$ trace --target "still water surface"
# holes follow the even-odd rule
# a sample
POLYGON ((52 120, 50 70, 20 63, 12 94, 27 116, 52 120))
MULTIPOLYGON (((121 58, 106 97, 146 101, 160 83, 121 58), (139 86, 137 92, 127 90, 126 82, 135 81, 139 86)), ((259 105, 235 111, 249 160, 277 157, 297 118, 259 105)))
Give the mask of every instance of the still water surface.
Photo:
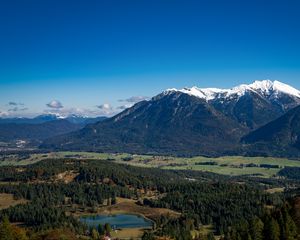
POLYGON ((92 227, 97 227, 100 223, 102 226, 106 223, 109 223, 112 227, 116 229, 129 228, 147 228, 152 227, 152 223, 151 221, 140 216, 128 214, 117 214, 115 215, 104 215, 88 216, 82 217, 81 216, 80 221, 86 224, 87 226, 92 227))

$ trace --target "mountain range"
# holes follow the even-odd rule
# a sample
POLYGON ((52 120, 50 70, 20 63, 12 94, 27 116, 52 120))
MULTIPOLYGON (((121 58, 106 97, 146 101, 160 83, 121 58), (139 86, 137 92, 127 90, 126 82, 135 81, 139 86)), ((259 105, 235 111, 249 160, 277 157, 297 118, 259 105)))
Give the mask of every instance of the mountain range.
POLYGON ((278 122, 286 121, 290 123, 290 114, 297 115, 297 107, 300 103, 300 91, 290 86, 278 81, 263 80, 254 82, 248 85, 244 84, 231 89, 203 88, 196 87, 180 89, 168 89, 149 100, 140 102, 113 117, 88 125, 80 130, 48 139, 40 147, 55 150, 78 150, 108 152, 118 152, 168 154, 183 155, 187 156, 196 155, 218 156, 220 155, 251 154, 255 153, 267 155, 278 155, 277 148, 283 153, 298 155, 298 132, 291 129, 296 125, 292 123, 281 131, 291 131, 293 140, 282 144, 277 135, 277 126, 281 126, 278 122), (272 138, 261 139, 261 135, 268 136, 272 134, 272 138), (274 147, 274 138, 280 148, 274 147))
POLYGON ((11 144, 15 145, 15 143, 21 141, 23 142, 22 146, 38 146, 42 140, 59 135, 67 133, 78 130, 84 127, 88 124, 91 124, 106 119, 105 117, 101 117, 91 118, 80 116, 75 115, 71 115, 64 117, 57 114, 46 114, 31 118, 0 118, 0 142, 2 142, 2 145, 7 146, 7 144, 11 144))
POLYGON ((47 138, 66 133, 74 131, 80 129, 80 126, 72 123, 66 120, 58 120, 54 121, 50 121, 42 123, 36 124, 18 123, 20 124, 14 123, 6 123, 0 124, 0 141, 5 142, 9 142, 17 140, 20 140, 36 142, 47 138))
POLYGON ((107 118, 103 116, 93 118, 79 115, 72 114, 65 116, 61 115, 57 113, 47 113, 49 114, 45 114, 39 115, 33 118, 15 117, 17 118, 0 118, 0 124, 6 123, 27 124, 39 124, 47 122, 65 119, 71 123, 78 124, 83 126, 87 124, 95 123, 95 122, 103 120, 107 118))

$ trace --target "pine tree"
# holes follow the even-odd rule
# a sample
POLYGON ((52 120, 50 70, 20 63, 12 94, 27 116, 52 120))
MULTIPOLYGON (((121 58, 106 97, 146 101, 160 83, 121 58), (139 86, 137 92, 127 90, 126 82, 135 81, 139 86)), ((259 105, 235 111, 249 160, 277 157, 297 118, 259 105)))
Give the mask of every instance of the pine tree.
POLYGON ((105 223, 104 227, 105 231, 106 234, 109 235, 112 229, 111 228, 110 224, 109 223, 105 223))
POLYGON ((267 240, 280 240, 280 229, 279 225, 275 219, 271 217, 267 217, 266 221, 264 225, 264 239, 267 240))
POLYGON ((207 240, 215 240, 214 234, 211 232, 207 235, 207 240))
POLYGON ((103 227, 100 223, 98 226, 98 231, 100 235, 104 235, 105 232, 103 227))
POLYGON ((98 232, 95 228, 93 228, 91 234, 91 236, 93 240, 97 240, 100 239, 100 236, 98 232))
POLYGON ((254 218, 253 218, 250 224, 250 234, 252 239, 255 240, 263 240, 263 233, 264 225, 260 218, 256 217, 254 218))
POLYGON ((285 225, 284 223, 285 229, 285 239, 288 240, 292 240, 296 239, 297 233, 297 228, 295 223, 292 218, 288 212, 286 208, 284 208, 283 211, 283 217, 285 221, 285 225))
POLYGON ((145 232, 142 237, 142 240, 154 240, 155 238, 154 234, 150 232, 145 232))
POLYGON ((115 195, 111 198, 111 205, 115 205, 117 202, 115 195))
POLYGON ((3 219, 1 224, 0 225, 0 240, 14 240, 13 231, 9 221, 7 217, 5 216, 3 219))

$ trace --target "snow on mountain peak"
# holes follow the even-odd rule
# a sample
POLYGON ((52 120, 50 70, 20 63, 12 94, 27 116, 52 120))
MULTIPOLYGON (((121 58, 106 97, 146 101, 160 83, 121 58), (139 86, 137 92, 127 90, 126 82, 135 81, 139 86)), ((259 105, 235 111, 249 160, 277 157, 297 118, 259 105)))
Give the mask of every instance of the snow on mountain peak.
POLYGON ((267 80, 257 80, 250 84, 244 84, 234 87, 230 89, 208 88, 199 88, 195 86, 191 88, 184 88, 179 90, 174 88, 165 90, 165 93, 174 92, 180 92, 184 93, 204 99, 207 101, 212 100, 218 98, 229 98, 235 96, 242 97, 245 93, 250 91, 270 97, 277 97, 278 93, 282 93, 294 96, 300 98, 300 91, 286 84, 280 82, 276 80, 275 81, 267 80))
POLYGON ((282 83, 278 81, 274 81, 273 85, 273 89, 279 91, 292 95, 293 95, 300 98, 300 91, 286 84, 282 83))
POLYGON ((276 80, 275 81, 267 80, 263 80, 261 81, 256 81, 253 83, 249 85, 252 89, 259 91, 264 94, 267 95, 272 95, 272 94, 276 96, 279 92, 287 94, 300 98, 300 91, 288 85, 276 80))
POLYGON ((206 99, 207 101, 210 100, 214 99, 219 93, 223 93, 224 91, 223 89, 213 88, 201 88, 203 89, 193 86, 195 87, 189 88, 185 88, 181 90, 179 90, 190 95, 192 95, 196 96, 200 98, 206 99))
POLYGON ((251 84, 249 84, 249 87, 254 88, 252 89, 267 91, 273 88, 273 84, 275 84, 270 80, 263 80, 261 81, 257 80, 255 81, 251 84))
POLYGON ((175 88, 168 89, 163 93, 167 94, 171 92, 180 92, 185 93, 189 95, 195 96, 206 100, 207 101, 214 99, 218 96, 217 95, 224 93, 228 90, 224 89, 214 88, 199 88, 195 86, 191 87, 193 88, 184 88, 179 90, 175 88))
POLYGON ((45 112, 47 113, 37 116, 41 118, 42 117, 46 118, 45 117, 60 119, 64 119, 67 117, 59 113, 53 112, 45 112))

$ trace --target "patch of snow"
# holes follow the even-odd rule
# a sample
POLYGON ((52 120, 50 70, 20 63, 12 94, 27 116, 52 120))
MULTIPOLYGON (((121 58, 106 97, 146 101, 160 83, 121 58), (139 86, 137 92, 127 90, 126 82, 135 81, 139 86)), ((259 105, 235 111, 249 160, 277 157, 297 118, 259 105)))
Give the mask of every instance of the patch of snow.
POLYGON ((274 81, 273 85, 273 89, 274 91, 278 91, 292 95, 296 96, 296 97, 300 98, 300 91, 286 84, 282 83, 278 81, 274 81))
POLYGON ((180 92, 203 99, 207 101, 213 100, 219 98, 230 98, 234 96, 240 97, 251 91, 269 97, 277 97, 278 93, 282 93, 286 94, 300 98, 300 91, 286 84, 282 83, 278 81, 264 80, 260 81, 256 80, 251 85, 244 84, 234 87, 230 89, 208 88, 199 88, 195 86, 188 88, 184 88, 179 90, 175 88, 168 89, 163 93, 166 94, 173 92, 180 92))

